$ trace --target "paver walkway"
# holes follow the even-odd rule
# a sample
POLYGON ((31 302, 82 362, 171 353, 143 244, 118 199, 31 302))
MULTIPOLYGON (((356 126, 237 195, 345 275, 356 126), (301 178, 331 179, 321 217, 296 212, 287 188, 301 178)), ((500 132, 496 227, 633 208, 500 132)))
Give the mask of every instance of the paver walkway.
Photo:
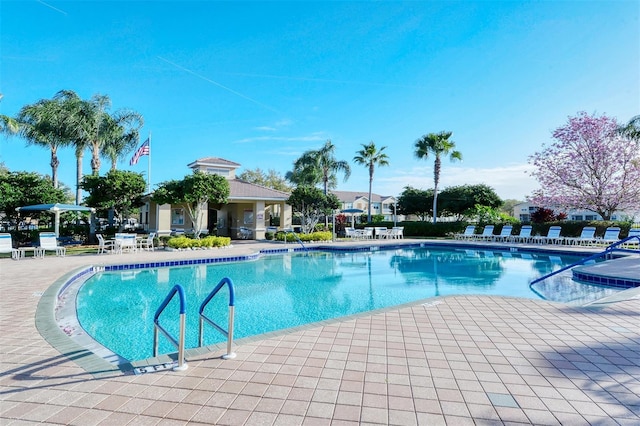
MULTIPOLYGON (((36 423, 85 425, 170 425, 193 424, 240 425, 346 425, 350 424, 429 425, 501 424, 640 425, 640 289, 627 291, 618 302, 579 308, 541 301, 500 297, 453 296, 397 308, 259 340, 238 342, 235 360, 221 360, 218 352, 188 359, 189 367, 185 372, 165 371, 134 376, 120 374, 97 378, 51 347, 37 331, 33 321, 40 294, 62 275, 85 264, 132 260, 126 256, 87 256, 14 261, 0 258, 0 423, 4 426, 36 423)), ((194 256, 200 253, 156 253, 135 254, 138 260, 194 256)), ((240 245, 222 254, 255 252, 259 245, 240 245)))

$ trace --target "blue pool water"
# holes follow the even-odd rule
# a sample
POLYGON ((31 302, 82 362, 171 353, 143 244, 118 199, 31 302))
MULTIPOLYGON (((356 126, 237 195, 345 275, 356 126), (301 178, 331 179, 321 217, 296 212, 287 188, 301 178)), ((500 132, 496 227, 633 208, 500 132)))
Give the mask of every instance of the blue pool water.
MULTIPOLYGON (((97 273, 79 289, 76 303, 79 322, 92 338, 129 361, 152 357, 153 335, 153 318, 156 310, 170 290, 178 283, 185 288, 187 303, 187 348, 196 347, 198 338, 198 309, 200 304, 223 277, 230 277, 235 286, 235 338, 240 338, 443 295, 462 294, 484 294, 539 298, 528 286, 530 280, 578 260, 574 257, 452 249, 404 248, 367 252, 328 253, 324 252, 264 256, 256 261, 97 273)), ((229 302, 227 289, 223 288, 206 309, 207 315, 226 328, 229 302)), ((176 336, 178 329, 178 305, 176 297, 161 317, 161 323, 176 336)), ((205 328, 205 345, 226 341, 223 336, 211 328, 205 328)), ((176 352, 161 335, 160 353, 176 352)))

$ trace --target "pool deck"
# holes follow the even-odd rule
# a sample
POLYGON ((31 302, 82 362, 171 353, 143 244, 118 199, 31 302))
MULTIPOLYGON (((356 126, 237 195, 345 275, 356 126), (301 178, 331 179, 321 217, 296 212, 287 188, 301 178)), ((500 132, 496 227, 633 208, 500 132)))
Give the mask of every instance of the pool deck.
MULTIPOLYGON (((236 359, 222 360, 223 351, 188 357, 188 370, 179 373, 169 370, 137 375, 114 372, 88 372, 70 358, 85 356, 81 352, 61 354, 43 338, 36 327, 36 309, 46 290, 63 276, 82 266, 252 254, 263 248, 273 248, 275 243, 235 242, 232 248, 211 251, 167 252, 162 251, 117 255, 91 255, 19 260, 0 259, 0 425, 45 424, 85 425, 172 425, 195 424, 238 425, 458 425, 525 424, 548 425, 640 425, 640 288, 630 289, 587 307, 574 307, 545 301, 493 296, 452 296, 432 299, 368 314, 235 342, 236 359)), ((625 261, 629 267, 609 267, 608 274, 621 274, 640 265, 640 258, 625 261)), ((544 246, 544 249, 570 251, 575 248, 544 246)), ((404 239, 404 243, 438 241, 404 239)), ((334 243, 343 247, 355 243, 334 243)))

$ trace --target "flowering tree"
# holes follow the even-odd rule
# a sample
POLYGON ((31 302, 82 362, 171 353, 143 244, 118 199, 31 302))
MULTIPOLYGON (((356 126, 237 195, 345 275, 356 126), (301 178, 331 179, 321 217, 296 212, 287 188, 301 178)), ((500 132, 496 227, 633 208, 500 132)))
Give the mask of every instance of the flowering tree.
POLYGON ((591 115, 581 111, 576 117, 570 117, 567 124, 556 129, 552 134, 555 141, 530 157, 529 161, 537 169, 531 173, 539 182, 542 188, 534 193, 531 201, 540 205, 555 205, 570 208, 586 209, 597 213, 605 220, 609 220, 612 214, 617 210, 640 208, 640 140, 631 138, 618 131, 620 127, 614 118, 591 115))

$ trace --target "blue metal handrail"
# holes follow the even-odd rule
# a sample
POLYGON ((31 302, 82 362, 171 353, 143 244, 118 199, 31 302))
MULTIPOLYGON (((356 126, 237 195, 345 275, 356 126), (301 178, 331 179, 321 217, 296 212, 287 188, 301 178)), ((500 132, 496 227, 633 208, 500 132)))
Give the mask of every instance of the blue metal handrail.
POLYGON ((640 246, 640 236, 633 235, 610 245, 603 251, 585 258, 573 264, 569 265, 545 275, 530 282, 530 287, 533 292, 532 285, 533 285, 550 277, 558 274, 574 267, 582 265, 590 261, 595 260, 599 258, 607 256, 616 250, 625 251, 625 250, 618 247, 624 244, 628 244, 631 240, 637 239, 640 246))
POLYGON ((182 371, 188 368, 184 358, 184 352, 186 320, 186 299, 183 287, 180 285, 176 285, 169 293, 155 313, 154 318, 154 331, 153 356, 156 357, 158 353, 158 331, 161 331, 166 338, 178 349, 178 366, 173 369, 177 371, 182 371), (179 296, 180 310, 180 325, 179 336, 177 340, 159 323, 159 317, 176 294, 176 292, 179 296))
POLYGON ((236 354, 232 352, 233 331, 234 319, 235 292, 232 280, 228 277, 224 277, 205 299, 200 306, 199 311, 199 346, 203 346, 204 328, 204 324, 205 322, 213 327, 227 338, 227 353, 221 357, 224 359, 230 359, 235 358, 236 354), (227 285, 229 289, 229 308, 228 331, 224 329, 209 318, 204 313, 205 308, 212 299, 220 290, 225 285, 227 285))
POLYGON ((305 246, 301 240, 292 228, 287 228, 283 229, 283 231, 285 233, 284 240, 285 246, 287 242, 287 233, 291 233, 297 241, 302 247, 305 251, 309 251, 308 250, 305 246))

